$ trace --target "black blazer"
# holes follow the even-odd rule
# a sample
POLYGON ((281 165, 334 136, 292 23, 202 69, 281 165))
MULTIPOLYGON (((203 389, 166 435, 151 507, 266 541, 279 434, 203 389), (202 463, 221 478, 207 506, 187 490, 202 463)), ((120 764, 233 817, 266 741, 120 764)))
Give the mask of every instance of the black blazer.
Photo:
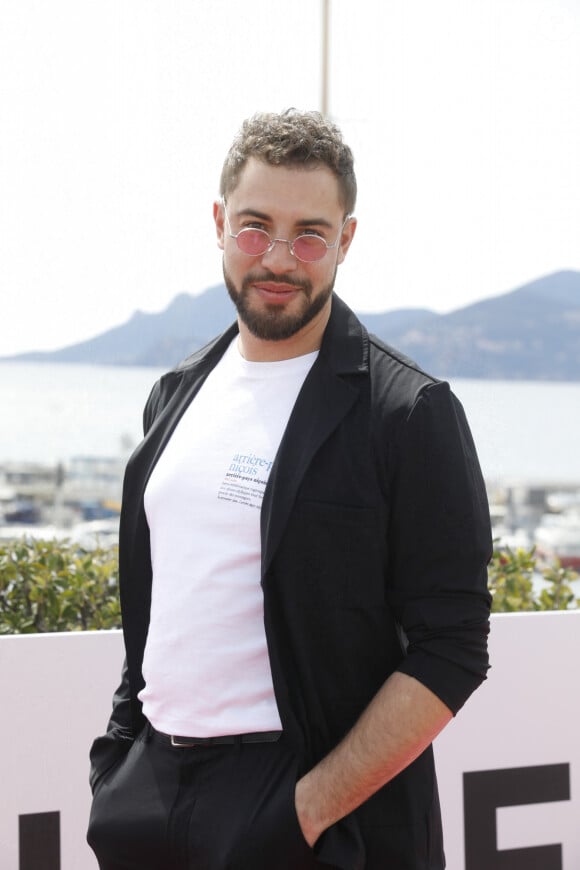
MULTIPOLYGON (((298 755, 298 776, 310 768, 341 739, 388 676, 396 669, 410 674, 434 691, 455 713, 486 675, 490 600, 486 568, 491 552, 491 536, 485 488, 463 409, 446 384, 426 375, 412 362, 369 335, 353 313, 335 296, 320 352, 300 392, 272 468, 261 511, 262 562, 265 626, 275 691, 282 724, 298 755)), ((237 332, 236 325, 162 378, 153 389, 144 413, 145 437, 129 461, 125 476, 120 536, 120 586, 127 661, 106 735, 92 745, 93 783, 118 759, 145 723, 137 694, 144 684, 141 669, 148 627, 151 593, 149 534, 143 503, 144 489, 154 465, 186 408, 237 332)), ((326 831, 315 846, 320 858, 345 870, 374 866, 436 870, 444 868, 438 796, 431 748, 356 811, 326 831)))

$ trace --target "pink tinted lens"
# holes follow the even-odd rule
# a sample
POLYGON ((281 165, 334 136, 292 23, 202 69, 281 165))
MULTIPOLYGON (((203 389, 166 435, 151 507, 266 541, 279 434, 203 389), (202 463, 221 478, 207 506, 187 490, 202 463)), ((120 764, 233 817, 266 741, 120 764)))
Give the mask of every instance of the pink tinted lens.
POLYGON ((270 244, 270 238, 268 234, 261 230, 248 228, 239 232, 237 236, 237 243, 240 250, 245 253, 254 256, 261 255, 265 253, 270 244))
MULTIPOLYGON (((248 228, 239 232, 236 237, 238 247, 242 252, 252 256, 262 256, 270 247, 272 240, 268 233, 259 229, 248 228)), ((299 259, 306 262, 312 262, 322 259, 326 253, 328 247, 321 238, 315 235, 305 234, 297 237, 294 241, 292 246, 295 256, 299 259)), ((285 240, 277 239, 279 243, 285 240)))
POLYGON ((294 241, 293 248, 295 253, 298 258, 304 261, 309 262, 320 260, 326 253, 327 247, 324 241, 319 237, 314 235, 305 234, 297 237, 294 241))

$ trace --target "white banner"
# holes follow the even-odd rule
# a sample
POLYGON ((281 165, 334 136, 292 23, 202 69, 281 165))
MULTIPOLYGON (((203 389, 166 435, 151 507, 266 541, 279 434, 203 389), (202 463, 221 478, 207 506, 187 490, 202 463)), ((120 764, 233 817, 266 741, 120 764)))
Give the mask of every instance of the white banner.
POLYGON ((436 741, 436 757, 444 824, 448 870, 578 870, 580 866, 580 612, 545 612, 529 614, 494 614, 490 639, 491 668, 488 679, 436 741))
MULTIPOLYGON (((580 867, 580 676, 580 612, 493 615, 490 647, 492 663, 489 679, 438 739, 436 753, 449 870, 575 870, 580 867)), ((122 639, 118 631, 0 637, 0 685, 2 689, 2 714, 0 718, 0 867, 5 870, 94 870, 98 866, 85 840, 90 800, 88 784, 88 749, 93 737, 104 730, 123 658, 122 639)))

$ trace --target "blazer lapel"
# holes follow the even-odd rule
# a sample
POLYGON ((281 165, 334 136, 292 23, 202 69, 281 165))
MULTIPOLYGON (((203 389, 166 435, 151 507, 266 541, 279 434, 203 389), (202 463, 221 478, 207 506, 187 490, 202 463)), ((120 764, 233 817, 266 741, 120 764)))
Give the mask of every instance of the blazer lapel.
POLYGON ((235 324, 208 346, 203 348, 175 369, 161 378, 157 398, 157 407, 161 409, 156 415, 149 430, 129 461, 125 478, 125 486, 124 501, 131 504, 131 512, 135 517, 143 512, 143 496, 150 476, 155 465, 171 436, 176 426, 211 370, 225 351, 237 331, 237 325, 235 324))
POLYGON ((368 335, 357 319, 338 297, 334 297, 332 311, 318 358, 308 375, 300 392, 278 451, 265 492, 261 513, 262 581, 272 561, 304 475, 316 452, 341 422, 359 396, 358 379, 351 376, 368 373, 368 335))

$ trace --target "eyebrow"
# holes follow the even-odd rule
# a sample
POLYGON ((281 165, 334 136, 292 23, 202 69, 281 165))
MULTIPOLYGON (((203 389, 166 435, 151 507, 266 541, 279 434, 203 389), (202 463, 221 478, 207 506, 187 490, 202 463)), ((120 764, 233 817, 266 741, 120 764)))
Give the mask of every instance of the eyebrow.
MULTIPOLYGON (((317 217, 310 219, 302 219, 296 222, 295 226, 299 228, 302 227, 319 226, 331 229, 333 228, 333 224, 327 219, 322 217, 317 217)), ((254 217, 267 222, 271 222, 271 216, 258 210, 251 208, 247 208, 236 211, 236 217, 254 217)))

